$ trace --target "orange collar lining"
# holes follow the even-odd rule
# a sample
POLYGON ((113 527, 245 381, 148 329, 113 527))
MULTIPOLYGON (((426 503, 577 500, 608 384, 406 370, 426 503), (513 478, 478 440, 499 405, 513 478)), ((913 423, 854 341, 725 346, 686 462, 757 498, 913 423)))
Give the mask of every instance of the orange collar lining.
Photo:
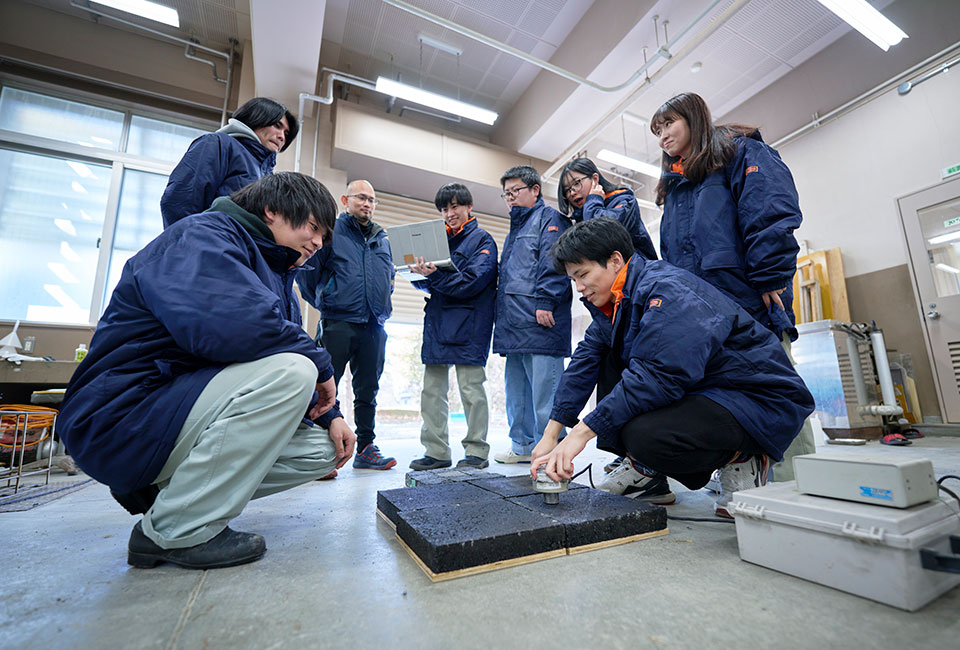
POLYGON ((614 297, 613 302, 607 304, 600 308, 602 312, 606 315, 614 322, 617 310, 623 297, 623 287, 628 273, 629 260, 627 260, 617 276, 610 290, 614 297))

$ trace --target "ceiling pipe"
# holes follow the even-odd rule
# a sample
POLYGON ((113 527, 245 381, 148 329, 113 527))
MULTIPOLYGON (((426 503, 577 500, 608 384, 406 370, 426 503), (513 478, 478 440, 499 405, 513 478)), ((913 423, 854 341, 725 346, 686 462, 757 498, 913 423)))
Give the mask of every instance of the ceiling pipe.
MULTIPOLYGON (((645 63, 628 80, 613 86, 604 86, 549 62, 538 58, 502 42, 419 8, 401 0, 383 0, 384 3, 477 41, 574 82, 608 93, 620 91, 634 83, 655 61, 656 57, 645 63)), ((673 57, 668 49, 679 40, 698 22, 723 0, 714 0, 698 16, 670 41, 657 49, 655 54, 669 61, 673 57)))
MULTIPOLYGON (((335 81, 375 91, 377 87, 375 83, 357 76, 324 67, 320 71, 327 74, 324 83, 325 91, 323 95, 316 95, 309 93, 300 93, 299 97, 297 117, 302 121, 304 117, 304 112, 307 101, 328 105, 333 104, 333 85, 335 81)), ((302 138, 297 138, 295 154, 294 171, 299 173, 301 165, 302 138)), ((317 116, 317 124, 315 128, 314 155, 314 163, 313 176, 316 172, 316 153, 318 145, 319 123, 319 110, 317 116)))
MULTIPOLYGON (((567 161, 581 151, 632 104, 640 97, 648 86, 652 85, 668 71, 680 62, 739 11, 750 0, 736 0, 726 9, 706 28, 694 36, 678 53, 673 56, 654 73, 625 97, 565 150, 543 174, 543 178, 554 178, 567 161)), ((702 18, 706 12, 704 12, 682 31, 681 35, 687 32, 693 24, 702 18)), ((708 10, 714 6, 716 1, 708 10)))
MULTIPOLYGON (((778 148, 804 135, 812 129, 838 118, 862 105, 898 85, 903 79, 912 75, 951 53, 960 46, 960 41, 953 44, 903 72, 872 88, 864 93, 821 116, 817 116, 813 120, 774 142, 770 146, 774 148, 778 148)), ((938 72, 942 70, 942 65, 938 65, 938 72)), ((930 77, 925 74, 923 81, 930 77)), ((956 64, 956 60, 948 65, 956 64)))
POLYGON ((939 65, 934 69, 911 81, 904 82, 898 86, 898 94, 905 95, 910 92, 912 88, 941 73, 949 71, 949 69, 960 62, 960 56, 952 60, 939 65))
POLYGON ((184 55, 187 59, 203 63, 209 65, 212 69, 213 78, 220 83, 225 83, 228 81, 224 78, 220 78, 217 69, 215 62, 191 54, 190 52, 191 46, 187 45, 185 48, 184 55))

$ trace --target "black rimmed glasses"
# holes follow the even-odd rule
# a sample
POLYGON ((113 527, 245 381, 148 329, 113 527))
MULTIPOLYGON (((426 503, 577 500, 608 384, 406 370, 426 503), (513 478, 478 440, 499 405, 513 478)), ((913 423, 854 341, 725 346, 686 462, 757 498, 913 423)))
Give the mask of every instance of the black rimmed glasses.
POLYGON ((572 195, 570 194, 578 192, 581 188, 583 181, 587 180, 590 176, 586 176, 575 179, 572 184, 563 190, 563 194, 566 196, 572 195))
POLYGON ((504 199, 513 199, 517 197, 521 191, 525 189, 529 189, 533 187, 532 185, 528 185, 520 187, 506 190, 499 196, 504 199))

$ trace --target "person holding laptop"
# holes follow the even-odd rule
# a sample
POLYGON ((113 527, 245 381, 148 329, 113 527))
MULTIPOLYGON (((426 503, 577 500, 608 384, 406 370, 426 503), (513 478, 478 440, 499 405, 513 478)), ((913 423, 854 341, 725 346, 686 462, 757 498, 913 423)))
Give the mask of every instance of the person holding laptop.
POLYGON ((462 443, 465 456, 456 466, 483 468, 488 466, 489 445, 486 441, 489 413, 486 393, 483 385, 493 326, 497 278, 497 247, 492 237, 480 227, 472 214, 473 198, 468 188, 459 182, 440 187, 435 198, 435 205, 445 220, 450 254, 455 270, 444 270, 420 257, 408 268, 426 278, 413 282, 414 286, 428 293, 426 300, 421 358, 425 367, 421 400, 421 441, 425 449, 425 456, 410 462, 410 469, 423 470, 450 467, 452 463, 448 427, 448 411, 449 367, 454 364, 468 428, 462 443))

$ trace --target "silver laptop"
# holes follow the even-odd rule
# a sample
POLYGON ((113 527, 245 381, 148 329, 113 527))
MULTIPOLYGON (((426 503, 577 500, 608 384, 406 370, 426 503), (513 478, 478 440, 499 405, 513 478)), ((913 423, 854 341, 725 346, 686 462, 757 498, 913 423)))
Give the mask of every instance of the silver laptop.
POLYGON ((386 228, 392 254, 395 270, 400 273, 418 277, 422 277, 408 269, 408 264, 414 264, 417 258, 423 257, 425 262, 435 264, 438 268, 450 271, 457 271, 456 267, 450 258, 447 234, 444 220, 436 219, 386 228))

